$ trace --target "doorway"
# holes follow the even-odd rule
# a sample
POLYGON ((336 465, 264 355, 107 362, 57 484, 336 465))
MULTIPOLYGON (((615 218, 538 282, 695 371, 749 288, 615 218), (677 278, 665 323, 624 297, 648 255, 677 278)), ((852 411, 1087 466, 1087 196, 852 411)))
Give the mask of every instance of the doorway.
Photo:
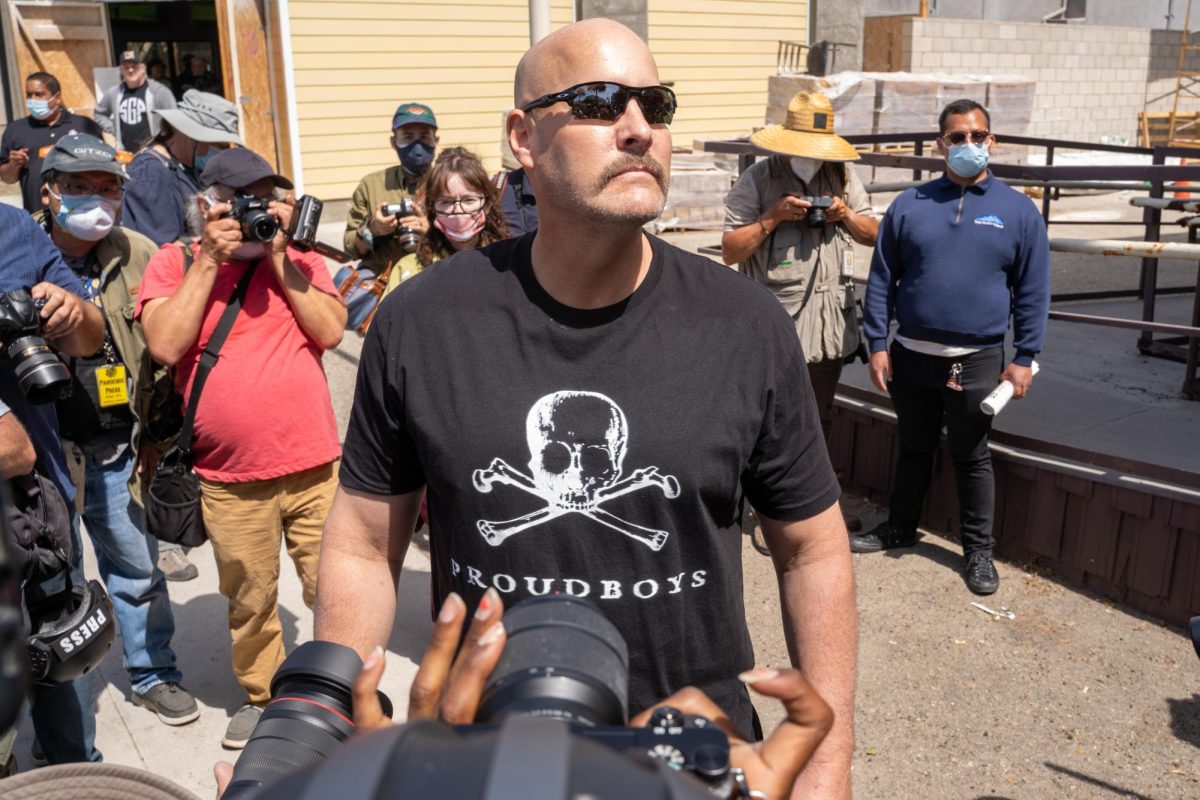
POLYGON ((109 0, 108 12, 112 49, 112 63, 119 64, 120 53, 129 50, 137 52, 146 63, 148 75, 171 89, 178 101, 189 87, 225 96, 225 81, 216 8, 213 0, 196 0, 189 2, 113 2, 109 0))

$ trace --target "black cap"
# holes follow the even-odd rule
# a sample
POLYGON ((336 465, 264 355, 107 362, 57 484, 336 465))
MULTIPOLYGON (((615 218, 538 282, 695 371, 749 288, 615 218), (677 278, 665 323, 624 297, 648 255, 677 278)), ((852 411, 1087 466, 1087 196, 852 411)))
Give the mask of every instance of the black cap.
POLYGON ((111 174, 123 179, 127 178, 126 172, 118 160, 117 151, 98 138, 87 134, 71 134, 57 140, 44 158, 41 168, 42 176, 52 171, 65 173, 100 172, 111 174))
POLYGON ((238 147, 221 151, 210 157, 200 176, 201 188, 207 188, 219 184, 235 189, 244 189, 250 185, 265 178, 272 178, 277 188, 290 189, 295 187, 290 180, 276 173, 265 159, 247 148, 238 147))
POLYGON ((139 63, 143 63, 143 57, 136 50, 126 50, 121 53, 119 63, 123 63, 129 61, 139 63))

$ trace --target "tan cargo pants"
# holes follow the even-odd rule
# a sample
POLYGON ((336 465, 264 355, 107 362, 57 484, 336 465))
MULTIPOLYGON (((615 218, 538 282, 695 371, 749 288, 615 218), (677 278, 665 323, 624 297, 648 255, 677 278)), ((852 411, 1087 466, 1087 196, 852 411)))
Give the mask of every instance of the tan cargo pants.
POLYGON ((232 643, 232 666, 251 703, 262 705, 270 699, 270 681, 285 657, 281 625, 277 610, 278 582, 280 571, 280 545, 282 539, 302 581, 304 602, 311 610, 315 601, 317 567, 322 531, 337 485, 338 460, 331 463, 281 478, 241 483, 224 483, 201 480, 201 504, 205 525, 216 557, 220 591, 229 601, 228 618, 232 643))

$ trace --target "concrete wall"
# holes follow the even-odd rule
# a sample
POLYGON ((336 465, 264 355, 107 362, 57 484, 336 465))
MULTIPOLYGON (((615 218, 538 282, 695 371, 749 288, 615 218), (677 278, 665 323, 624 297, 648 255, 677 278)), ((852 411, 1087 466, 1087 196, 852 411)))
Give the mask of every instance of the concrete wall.
MULTIPOLYGON (((1085 25, 1182 29, 1187 0, 1085 0, 1085 25), (1172 16, 1171 25, 1167 25, 1168 9, 1172 16)), ((947 18, 982 19, 1012 21, 1040 22, 1044 17, 1062 7, 1064 0, 930 0, 932 16, 947 18)), ((864 0, 865 16, 885 16, 918 13, 920 0, 864 0)), ((1200 9, 1193 12, 1194 21, 1193 28, 1200 27, 1200 9)))
MULTIPOLYGON (((1124 136, 1131 144, 1137 141, 1138 113, 1143 110, 1170 110, 1178 62, 1179 33, 1135 28, 995 22, 931 17, 905 20, 901 62, 903 70, 920 73, 1019 75, 1038 81, 1030 136, 1098 142, 1101 136, 1124 136)), ((1180 112, 1200 111, 1200 100, 1180 104, 1180 112)), ((1200 58, 1189 60, 1190 69, 1200 69, 1200 58)), ((994 129, 1004 132, 1004 120, 994 120, 994 129)))
POLYGON ((813 29, 811 33, 811 42, 823 41, 852 43, 854 47, 836 47, 831 72, 861 70, 863 61, 862 41, 863 37, 863 0, 810 0, 813 10, 813 29))

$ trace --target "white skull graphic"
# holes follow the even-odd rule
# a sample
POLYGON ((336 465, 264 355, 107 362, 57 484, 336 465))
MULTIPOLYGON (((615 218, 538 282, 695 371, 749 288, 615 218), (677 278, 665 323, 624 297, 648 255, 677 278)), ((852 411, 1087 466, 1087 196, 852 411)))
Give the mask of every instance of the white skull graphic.
POLYGON ((542 497, 559 508, 571 510, 590 510, 596 508, 596 491, 610 486, 620 479, 627 446, 628 428, 624 412, 606 396, 597 393, 578 391, 563 391, 544 396, 531 408, 526 421, 526 436, 531 457, 529 467, 532 479, 542 497))

